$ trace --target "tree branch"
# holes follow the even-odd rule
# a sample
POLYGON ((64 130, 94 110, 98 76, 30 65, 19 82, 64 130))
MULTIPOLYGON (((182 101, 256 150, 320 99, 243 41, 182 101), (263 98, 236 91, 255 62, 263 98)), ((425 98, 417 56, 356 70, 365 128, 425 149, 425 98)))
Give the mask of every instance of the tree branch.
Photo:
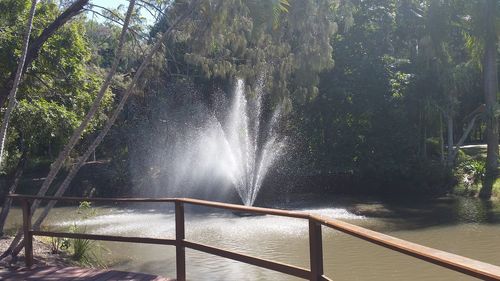
MULTIPOLYGON (((44 29, 40 35, 29 43, 26 59, 22 72, 23 75, 26 71, 26 70, 38 56, 41 49, 46 41, 58 30, 66 23, 71 19, 82 12, 84 8, 84 6, 88 4, 89 0, 77 0, 70 6, 60 15, 48 26, 44 29)), ((8 80, 4 84, 0 90, 0 108, 4 105, 8 95, 9 91, 13 84, 15 76, 15 71, 13 71, 8 80)))

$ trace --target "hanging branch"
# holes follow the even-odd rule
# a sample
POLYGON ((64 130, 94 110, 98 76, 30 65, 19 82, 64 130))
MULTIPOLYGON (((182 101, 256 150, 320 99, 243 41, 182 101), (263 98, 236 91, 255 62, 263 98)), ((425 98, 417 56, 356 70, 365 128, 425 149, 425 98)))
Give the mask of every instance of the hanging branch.
MULTIPOLYGON (((159 8, 156 6, 148 2, 143 0, 139 0, 138 2, 142 3, 145 5, 140 5, 145 8, 145 6, 148 6, 154 9, 161 17, 165 17, 166 15, 161 8, 159 8)), ((149 9, 148 10, 149 12, 149 9)))
POLYGON ((144 8, 152 17, 157 18, 157 14, 153 13, 146 5, 140 4, 136 4, 142 8, 144 8))
MULTIPOLYGON (((89 8, 84 8, 84 10, 100 16, 117 24, 121 26, 123 26, 124 23, 119 20, 123 20, 120 17, 116 16, 118 19, 118 20, 114 18, 107 16, 100 12, 93 10, 89 8)), ((128 26, 128 30, 134 35, 141 37, 141 39, 146 39, 146 36, 142 34, 141 34, 132 28, 128 26)), ((112 12, 111 10, 105 8, 101 8, 107 11, 112 12)), ((95 5, 95 6, 100 8, 100 6, 95 5)), ((113 14, 114 16, 117 14, 113 14)))
MULTIPOLYGON (((140 46, 140 42, 138 38, 135 36, 139 36, 142 38, 140 39, 146 40, 145 36, 140 34, 136 31, 131 28, 128 28, 132 37, 141 50, 142 51, 143 51, 141 47, 140 46)), ((109 20, 119 25, 123 25, 122 23, 112 18, 108 17, 103 14, 93 10, 89 9, 84 9, 87 11, 91 12, 109 20)))

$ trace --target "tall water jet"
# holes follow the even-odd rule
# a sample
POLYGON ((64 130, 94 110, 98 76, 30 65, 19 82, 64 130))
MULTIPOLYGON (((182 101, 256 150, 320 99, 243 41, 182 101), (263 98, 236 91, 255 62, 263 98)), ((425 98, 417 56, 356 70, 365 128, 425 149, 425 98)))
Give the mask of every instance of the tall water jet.
POLYGON ((144 145, 132 145, 134 159, 130 163, 137 163, 132 169, 138 192, 142 195, 155 196, 187 196, 217 200, 224 200, 231 194, 237 193, 245 205, 252 205, 255 201, 267 173, 284 152, 286 139, 279 136, 278 129, 281 117, 281 105, 271 109, 264 106, 265 95, 261 82, 254 90, 252 95, 245 94, 245 82, 238 78, 230 95, 221 92, 215 95, 217 99, 211 109, 207 106, 202 94, 189 87, 172 88, 173 95, 167 101, 176 101, 180 96, 181 102, 172 104, 159 102, 152 105, 152 112, 156 113, 149 119, 154 121, 149 123, 151 135, 143 138, 144 145))
POLYGON ((262 185, 263 180, 269 169, 280 156, 285 146, 284 140, 278 140, 277 127, 281 114, 281 107, 279 106, 275 109, 269 122, 267 132, 263 134, 261 131, 262 115, 262 103, 263 87, 259 86, 256 90, 256 94, 252 100, 248 100, 245 94, 244 80, 238 79, 235 87, 233 100, 229 117, 226 136, 227 141, 235 169, 231 178, 233 178, 235 187, 244 204, 249 206, 253 204, 262 185))

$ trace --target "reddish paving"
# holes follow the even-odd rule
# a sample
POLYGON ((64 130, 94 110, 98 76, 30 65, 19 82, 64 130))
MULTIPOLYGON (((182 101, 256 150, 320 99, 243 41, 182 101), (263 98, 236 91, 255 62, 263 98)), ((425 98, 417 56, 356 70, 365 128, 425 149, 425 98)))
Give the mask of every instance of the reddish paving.
POLYGON ((113 270, 100 270, 88 268, 70 267, 60 268, 62 267, 41 266, 37 266, 39 267, 14 269, 0 269, 0 280, 11 281, 29 280, 46 281, 65 281, 69 280, 106 281, 119 281, 123 280, 132 281, 176 281, 173 279, 169 279, 162 277, 148 274, 128 272, 113 270))

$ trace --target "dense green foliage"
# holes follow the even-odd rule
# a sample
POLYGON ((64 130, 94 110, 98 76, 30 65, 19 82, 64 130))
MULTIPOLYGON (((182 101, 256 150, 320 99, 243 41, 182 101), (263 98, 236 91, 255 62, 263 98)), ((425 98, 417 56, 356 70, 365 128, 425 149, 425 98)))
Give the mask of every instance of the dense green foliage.
MULTIPOLYGON (((151 176, 157 167, 143 166, 154 146, 169 146, 167 135, 175 133, 173 127, 165 131, 159 124, 170 116, 166 112, 181 110, 188 116, 197 110, 197 102, 213 108, 217 96, 229 91, 236 78, 244 78, 250 91, 261 82, 267 92, 266 109, 283 104, 286 110, 286 123, 281 130, 293 140, 283 177, 295 181, 314 178, 324 178, 323 184, 335 191, 335 180, 349 175, 348 191, 373 192, 388 191, 438 193, 446 192, 465 175, 474 175, 474 185, 483 178, 483 160, 467 158, 453 148, 463 136, 464 144, 484 142, 483 102, 483 54, 482 1, 458 0, 285 0, 278 1, 247 0, 213 0, 201 2, 167 41, 143 77, 135 95, 97 154, 98 158, 111 160, 107 168, 117 184, 132 185, 129 166, 141 166, 140 173, 151 176), (469 132, 468 125, 476 116, 474 126, 469 132)), ((4 173, 12 173, 21 154, 21 147, 28 147, 32 158, 50 161, 81 121, 98 89, 105 70, 111 65, 120 30, 117 24, 122 9, 107 12, 113 20, 94 21, 92 16, 78 16, 51 37, 24 77, 19 94, 19 103, 8 138, 8 158, 4 173)), ((163 9, 150 29, 137 13, 118 76, 111 87, 114 95, 119 96, 140 63, 144 51, 150 47, 159 33, 170 27, 175 17, 184 12, 186 0, 172 1, 148 1, 143 7, 163 9)), ((4 83, 16 66, 23 23, 30 2, 6 0, 0 3, 0 83, 4 83)), ((52 1, 40 1, 35 20, 34 37, 62 10, 52 1)), ((84 139, 100 127, 107 109, 114 105, 111 92, 84 139)), ((120 192, 118 187, 107 187, 110 193, 120 192)))
MULTIPOLYGON (((458 181, 463 169, 455 172, 454 167, 462 161, 453 148, 463 135, 466 143, 481 143, 484 138, 484 125, 481 114, 471 133, 467 129, 470 119, 482 109, 482 46, 480 2, 460 1, 393 1, 387 0, 353 1, 339 3, 322 1, 289 2, 277 25, 271 8, 262 3, 233 1, 211 2, 193 17, 196 23, 189 26, 165 52, 165 60, 154 72, 154 85, 144 90, 149 94, 134 104, 145 106, 132 114, 140 121, 127 132, 140 130, 145 133, 141 148, 154 146, 150 139, 159 139, 164 133, 151 120, 168 117, 163 111, 170 112, 182 107, 190 108, 190 104, 200 99, 211 106, 220 88, 227 89, 235 77, 243 77, 251 85, 263 75, 268 92, 272 93, 274 104, 285 102, 289 111, 286 133, 295 136, 296 145, 287 165, 293 167, 285 177, 294 179, 298 175, 327 179, 332 188, 336 187, 335 180, 349 174, 353 180, 350 186, 361 185, 362 192, 407 191, 438 193, 445 192, 458 181), (170 91, 164 89, 178 83, 189 85, 181 95, 177 85, 170 91), (219 9, 225 12, 210 14, 210 9, 219 9), (193 84, 203 95, 193 94, 193 84), (190 98, 179 98, 187 94, 190 98)), ((139 155, 152 153, 146 148, 139 155)), ((137 144, 137 136, 131 142, 137 144)))
MULTIPOLYGON (((91 50, 86 37, 83 19, 76 19, 62 28, 44 44, 39 56, 29 68, 21 83, 18 98, 18 106, 14 113, 13 123, 8 133, 8 163, 12 163, 4 168, 6 173, 15 166, 16 160, 22 152, 19 143, 24 143, 23 149, 27 149, 31 157, 40 160, 50 160, 62 148, 73 129, 77 127, 89 108, 101 82, 100 71, 91 66, 91 50)), ((0 16, 0 20, 5 24, 0 33, 0 82, 4 83, 15 69, 18 58, 24 23, 23 21, 29 7, 29 1, 5 1, 0 16)), ((44 1, 38 4, 32 37, 36 38, 45 27, 52 22, 61 11, 55 3, 44 1)), ((98 116, 87 130, 88 134, 97 129, 105 116, 105 109, 111 105, 111 93, 109 93, 98 116)))

